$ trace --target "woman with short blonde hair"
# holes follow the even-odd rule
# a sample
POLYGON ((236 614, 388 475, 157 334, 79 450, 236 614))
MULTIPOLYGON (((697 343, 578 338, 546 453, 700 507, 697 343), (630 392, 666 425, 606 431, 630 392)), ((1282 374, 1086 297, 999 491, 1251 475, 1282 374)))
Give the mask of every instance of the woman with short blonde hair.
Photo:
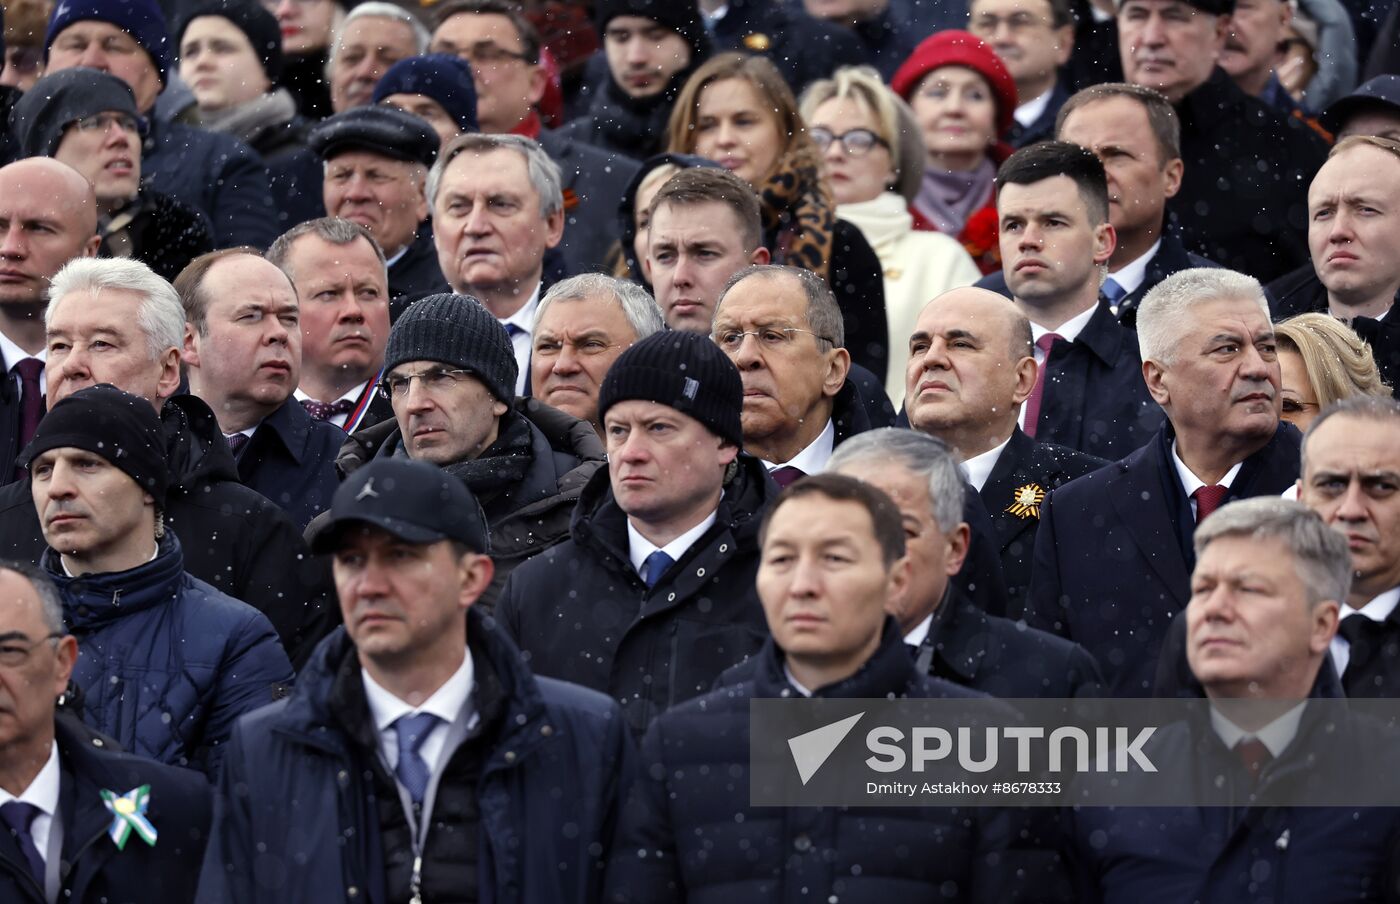
POLYGON ((1329 315, 1320 313, 1305 313, 1280 322, 1275 327, 1282 377, 1283 418, 1304 431, 1324 408, 1337 401, 1356 396, 1390 397, 1392 391, 1382 382, 1370 346, 1347 326, 1329 315))

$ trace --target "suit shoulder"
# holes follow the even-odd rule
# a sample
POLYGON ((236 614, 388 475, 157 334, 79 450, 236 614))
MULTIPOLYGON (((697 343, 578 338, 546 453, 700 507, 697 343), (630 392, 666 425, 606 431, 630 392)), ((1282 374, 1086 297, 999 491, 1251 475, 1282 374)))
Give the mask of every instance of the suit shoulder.
POLYGON ((1043 659, 1048 656, 1067 665, 1077 658, 1078 654, 1089 655, 1081 646, 1069 640, 1014 620, 996 616, 986 615, 988 629, 1014 660, 1032 654, 1043 659))
POLYGON ((1109 464, 1107 460, 1064 446, 1052 443, 1041 442, 1032 447, 1032 469, 1050 471, 1058 470, 1064 472, 1071 480, 1098 470, 1109 464))
POLYGON ((613 698, 603 693, 568 682, 536 675, 532 676, 539 689, 541 697, 550 712, 568 721, 598 725, 604 723, 622 725, 621 707, 613 698))

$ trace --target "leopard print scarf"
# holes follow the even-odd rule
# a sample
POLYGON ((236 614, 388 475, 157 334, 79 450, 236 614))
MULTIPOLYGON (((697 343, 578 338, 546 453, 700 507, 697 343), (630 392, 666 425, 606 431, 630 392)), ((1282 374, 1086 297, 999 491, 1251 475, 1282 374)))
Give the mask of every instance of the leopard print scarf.
POLYGON ((833 244, 833 231, 836 218, 834 200, 829 188, 821 178, 818 155, 814 147, 799 145, 778 162, 777 168, 760 189, 765 236, 773 237, 770 246, 774 262, 804 268, 828 280, 833 244))

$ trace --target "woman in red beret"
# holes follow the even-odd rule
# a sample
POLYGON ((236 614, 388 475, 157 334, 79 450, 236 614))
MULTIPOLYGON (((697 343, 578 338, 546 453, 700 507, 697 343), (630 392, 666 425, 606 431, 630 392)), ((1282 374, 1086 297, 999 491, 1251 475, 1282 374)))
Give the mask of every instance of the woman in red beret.
POLYGON ((946 30, 923 41, 896 72, 890 87, 910 104, 920 128, 928 157, 922 185, 910 206, 917 227, 957 236, 984 274, 1000 269, 994 187, 997 168, 1013 150, 997 138, 1008 129, 1018 100, 1012 76, 990 46, 966 31, 946 30))

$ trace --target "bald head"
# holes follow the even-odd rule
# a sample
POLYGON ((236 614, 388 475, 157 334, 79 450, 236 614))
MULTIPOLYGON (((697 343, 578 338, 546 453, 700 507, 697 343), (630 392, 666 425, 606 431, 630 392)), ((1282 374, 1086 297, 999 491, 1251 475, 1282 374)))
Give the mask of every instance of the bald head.
POLYGON ((1036 373, 1029 322, 1009 299, 990 291, 971 287, 951 290, 929 302, 921 312, 910 340, 910 355, 906 377, 906 406, 912 427, 943 439, 968 458, 1002 444, 1015 428, 1020 405, 1033 389, 1036 373))
POLYGON ((35 306, 44 304, 50 278, 70 259, 95 255, 98 246, 96 197, 92 185, 75 169, 50 158, 37 157, 22 160, 0 168, 0 259, 9 276, 0 285, 0 306, 35 306))

